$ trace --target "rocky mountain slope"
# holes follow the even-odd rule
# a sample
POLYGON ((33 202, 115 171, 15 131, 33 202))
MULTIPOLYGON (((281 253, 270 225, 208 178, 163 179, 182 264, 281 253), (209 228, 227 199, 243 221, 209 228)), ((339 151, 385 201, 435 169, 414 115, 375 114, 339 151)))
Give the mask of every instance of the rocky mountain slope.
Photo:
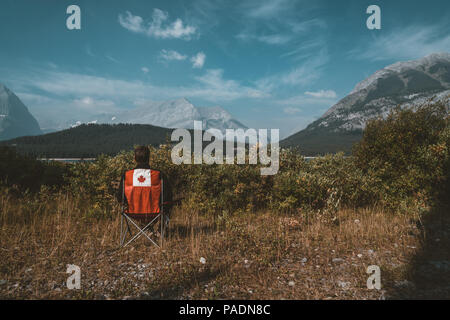
POLYGON ((289 137, 282 141, 281 146, 299 146, 307 155, 320 154, 341 151, 349 152, 353 143, 358 141, 368 120, 378 117, 386 117, 391 110, 398 105, 405 107, 414 107, 432 98, 443 101, 450 105, 450 53, 436 53, 417 60, 399 62, 386 67, 376 72, 371 76, 357 84, 352 92, 333 106, 320 118, 312 123, 305 129, 289 137))
POLYGON ((42 134, 38 123, 28 110, 28 109, 16 95, 4 85, 0 84, 0 140, 6 140, 21 136, 35 135, 42 134))

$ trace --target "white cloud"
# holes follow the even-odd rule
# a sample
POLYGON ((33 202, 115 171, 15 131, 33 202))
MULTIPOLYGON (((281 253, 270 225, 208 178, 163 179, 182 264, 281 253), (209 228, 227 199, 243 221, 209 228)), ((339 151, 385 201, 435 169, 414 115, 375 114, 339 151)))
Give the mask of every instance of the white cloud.
POLYGON ((79 104, 84 106, 88 106, 93 105, 93 101, 94 101, 93 99, 89 97, 87 97, 80 99, 76 99, 75 102, 79 104))
MULTIPOLYGON (((313 95, 305 93, 306 94, 302 94, 274 100, 272 104, 282 107, 283 113, 291 115, 295 115, 300 112, 311 113, 320 115, 327 110, 337 102, 337 97, 331 97, 334 96, 330 93, 326 94, 321 94, 313 95)), ((317 92, 322 92, 327 92, 322 90, 317 92)), ((335 92, 330 90, 326 91, 335 92)))
POLYGON ((306 91, 305 94, 316 98, 336 98, 337 96, 335 91, 331 90, 319 90, 321 91, 314 92, 306 91))
POLYGON ((337 98, 330 98, 331 94, 320 95, 316 96, 308 95, 306 93, 285 98, 272 100, 273 105, 278 106, 286 116, 282 117, 282 113, 279 120, 283 125, 283 134, 286 136, 302 130, 310 123, 319 117, 327 110, 337 102, 337 98))
POLYGON ((162 60, 170 61, 174 60, 179 61, 185 60, 187 57, 188 56, 179 53, 179 52, 172 50, 167 50, 163 49, 160 53, 160 58, 164 59, 162 60))
POLYGON ((349 52, 350 58, 363 59, 367 59, 372 61, 385 60, 400 60, 415 59, 437 52, 450 52, 450 35, 444 30, 450 30, 447 22, 429 26, 421 26, 417 25, 411 26, 406 26, 388 33, 383 33, 380 35, 376 35, 369 41, 367 45, 360 46, 349 52))
POLYGON ((115 104, 112 100, 96 99, 88 96, 80 99, 74 99, 73 102, 74 105, 83 108, 91 109, 95 109, 95 112, 99 112, 110 111, 116 108, 115 104))
POLYGON ((285 44, 289 42, 292 38, 291 36, 282 34, 259 35, 258 35, 247 33, 241 33, 236 36, 236 38, 237 38, 244 41, 253 40, 272 45, 285 44))
POLYGON ((28 73, 24 76, 15 76, 9 82, 16 92, 20 92, 30 102, 30 106, 35 105, 43 106, 51 105, 54 111, 65 109, 70 105, 75 105, 79 108, 87 109, 90 105, 95 113, 104 112, 117 108, 126 108, 138 99, 153 100, 163 100, 176 99, 182 97, 195 97, 214 103, 221 103, 241 99, 261 99, 269 96, 269 94, 254 87, 243 85, 238 81, 224 78, 224 72, 220 69, 207 70, 201 75, 194 78, 188 86, 162 86, 137 80, 124 80, 105 77, 43 69, 33 75, 28 73), (33 92, 43 92, 38 95, 33 92))
POLYGON ((146 67, 142 67, 141 70, 143 73, 147 74, 149 71, 150 70, 146 67))
POLYGON ((242 21, 245 23, 235 38, 246 41, 256 41, 267 44, 279 46, 284 45, 292 51, 291 46, 302 47, 308 39, 312 38, 316 39, 318 29, 324 29, 328 26, 324 20, 317 18, 309 18, 315 16, 319 14, 315 12, 318 7, 317 3, 309 3, 306 5, 302 5, 303 0, 248 0, 241 3, 238 7, 239 13, 242 14, 242 21))
POLYGON ((144 33, 145 29, 143 25, 143 20, 140 16, 136 16, 132 15, 129 11, 126 11, 126 15, 124 16, 121 14, 119 14, 119 22, 122 26, 123 27, 133 32, 140 33, 144 33))
POLYGON ((179 17, 173 23, 166 23, 169 17, 168 13, 156 8, 154 8, 152 16, 152 21, 148 23, 145 23, 142 17, 134 15, 127 10, 124 15, 120 14, 118 19, 121 26, 133 32, 145 34, 150 37, 166 39, 173 38, 190 40, 191 36, 197 32, 195 26, 185 25, 179 17))
POLYGON ((291 40, 291 36, 280 34, 275 34, 271 35, 265 35, 257 37, 257 40, 261 42, 274 45, 275 44, 284 44, 290 41, 291 40))
POLYGON ((55 119, 74 121, 87 121, 93 115, 104 113, 114 113, 132 106, 138 101, 158 101, 176 99, 181 97, 196 98, 216 104, 225 104, 234 101, 242 101, 255 106, 268 105, 271 110, 278 110, 279 121, 271 118, 255 120, 260 125, 264 124, 280 128, 283 136, 291 133, 294 128, 298 130, 309 122, 307 117, 303 117, 305 109, 309 113, 312 109, 316 113, 328 108, 335 103, 335 99, 325 98, 320 98, 305 94, 294 96, 281 100, 271 95, 269 91, 262 90, 254 85, 246 85, 236 80, 226 78, 224 70, 220 69, 207 69, 185 86, 162 86, 149 81, 131 80, 123 80, 115 78, 71 73, 50 69, 43 69, 36 73, 16 76, 8 81, 36 117, 43 128, 52 128, 56 126, 55 119))
POLYGON ((298 66, 291 71, 281 75, 280 77, 281 83, 289 85, 306 85, 311 83, 315 81, 320 77, 321 73, 321 68, 326 62, 319 59, 314 58, 312 59, 308 59, 308 63, 304 63, 298 66))
POLYGON ((292 107, 287 107, 283 109, 283 112, 287 114, 291 115, 301 112, 301 109, 300 108, 292 107))
POLYGON ((329 60, 328 52, 323 48, 313 56, 308 56, 303 62, 287 72, 281 72, 258 80, 257 84, 260 89, 269 90, 270 91, 283 86, 303 86, 310 85, 322 76, 322 70, 324 66, 329 60))
POLYGON ((250 87, 243 86, 234 80, 227 80, 223 78, 223 69, 208 69, 204 75, 194 78, 204 86, 202 87, 194 89, 190 94, 193 96, 208 97, 215 97, 223 101, 229 101, 241 98, 261 98, 268 97, 269 94, 261 90, 250 87))
POLYGON ((93 115, 103 113, 114 113, 119 111, 120 109, 114 102, 110 100, 93 98, 88 96, 80 98, 70 99, 59 97, 51 97, 40 94, 35 94, 23 92, 17 92, 17 94, 29 109, 29 110, 38 121, 41 129, 62 129, 73 124, 77 121, 86 121, 93 115), (65 123, 65 127, 60 127, 61 123, 65 123))
POLYGON ((202 68, 205 62, 206 56, 203 52, 200 52, 191 58, 191 62, 193 63, 193 68, 202 68))
POLYGON ((35 104, 43 104, 41 105, 47 104, 52 101, 52 99, 46 96, 25 92, 15 92, 15 93, 21 100, 25 102, 25 105, 28 105, 28 103, 35 104))
POLYGON ((86 54, 92 57, 95 57, 95 55, 92 51, 89 45, 88 44, 85 48, 85 50, 86 54))
POLYGON ((221 23, 221 19, 224 17, 223 10, 228 1, 220 0, 194 0, 189 2, 189 11, 185 11, 188 18, 189 16, 189 21, 192 21, 196 26, 201 25, 206 27, 208 32, 212 32, 210 31, 221 23))
POLYGON ((67 99, 72 97, 75 99, 80 99, 87 96, 94 98, 119 97, 138 94, 141 90, 143 91, 147 89, 143 83, 138 81, 127 81, 83 74, 63 72, 58 72, 41 70, 39 76, 31 77, 24 77, 19 81, 18 86, 23 88, 30 87, 45 91, 53 95, 59 96, 60 98, 67 99))
POLYGON ((279 57, 285 58, 286 57, 292 57, 296 60, 301 60, 310 57, 312 52, 317 52, 327 47, 327 43, 324 39, 319 37, 320 38, 315 38, 308 40, 303 41, 300 43, 296 44, 296 46, 289 51, 283 54, 279 57))
POLYGON ((255 1, 246 3, 246 11, 249 16, 255 18, 262 19, 266 19, 279 16, 280 13, 284 11, 288 11, 292 8, 293 2, 289 0, 259 0, 255 1))
POLYGON ((119 61, 110 55, 106 55, 106 58, 111 61, 117 63, 119 63, 119 61))
POLYGON ((261 28, 256 28, 252 25, 248 26, 235 37, 245 41, 253 40, 268 44, 275 45, 285 44, 296 41, 301 40, 301 42, 296 45, 304 51, 312 49, 310 43, 316 43, 320 42, 320 45, 323 46, 325 40, 315 37, 310 40, 300 39, 301 36, 307 36, 311 34, 311 30, 316 29, 325 29, 328 25, 322 20, 317 18, 306 20, 293 19, 286 17, 274 23, 265 23, 266 31, 261 33, 261 28))
POLYGON ((315 18, 307 20, 302 20, 288 21, 287 23, 290 27, 294 33, 298 34, 301 33, 305 33, 315 29, 326 29, 327 25, 327 23, 323 20, 318 18, 315 18))

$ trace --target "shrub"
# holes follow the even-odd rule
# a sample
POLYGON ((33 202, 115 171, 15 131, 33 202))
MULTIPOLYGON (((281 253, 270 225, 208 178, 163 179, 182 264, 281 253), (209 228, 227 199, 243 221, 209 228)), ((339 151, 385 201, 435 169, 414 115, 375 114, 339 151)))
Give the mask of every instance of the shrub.
POLYGON ((448 107, 443 103, 430 101, 414 110, 396 108, 385 120, 377 119, 369 122, 364 132, 362 140, 355 146, 354 151, 355 160, 358 167, 362 169, 364 173, 372 176, 380 182, 381 191, 384 195, 384 201, 394 206, 405 199, 412 196, 426 198, 438 199, 443 190, 449 191, 448 175, 449 171, 449 120, 448 107))
POLYGON ((343 153, 339 153, 335 155, 328 155, 308 161, 301 161, 302 165, 292 170, 291 167, 285 168, 283 166, 281 171, 275 178, 272 207, 279 210, 289 210, 301 208, 309 208, 317 210, 337 208, 340 206, 364 206, 374 204, 378 198, 373 195, 377 193, 373 187, 376 184, 372 177, 364 174, 355 164, 352 157, 345 157, 343 153))
MULTIPOLYGON (((176 165, 171 162, 171 147, 165 144, 159 148, 150 147, 150 165, 164 172, 171 184, 175 197, 181 199, 186 210, 194 210, 200 213, 220 213, 224 215, 262 209, 293 212, 316 212, 335 211, 340 207, 362 207, 380 204, 395 210, 412 205, 423 206, 440 197, 444 199, 449 193, 449 139, 450 135, 448 111, 442 103, 428 103, 414 110, 408 109, 396 109, 385 120, 379 119, 369 122, 360 143, 355 147, 353 156, 345 157, 343 153, 321 157, 306 161, 296 149, 281 150, 279 173, 274 176, 260 176, 259 165, 176 165)), ((115 198, 116 190, 112 182, 119 180, 124 171, 133 168, 133 151, 119 153, 116 157, 101 156, 94 162, 79 163, 72 166, 68 182, 72 192, 85 195, 94 201, 96 213, 107 214, 117 205, 115 198)))
POLYGON ((68 173, 68 169, 67 165, 61 163, 51 162, 50 163, 42 162, 30 157, 18 154, 14 148, 8 147, 0 147, 0 183, 6 186, 14 186, 21 191, 30 190, 28 191, 36 192, 40 190, 41 186, 60 187, 65 183, 64 175, 68 173))

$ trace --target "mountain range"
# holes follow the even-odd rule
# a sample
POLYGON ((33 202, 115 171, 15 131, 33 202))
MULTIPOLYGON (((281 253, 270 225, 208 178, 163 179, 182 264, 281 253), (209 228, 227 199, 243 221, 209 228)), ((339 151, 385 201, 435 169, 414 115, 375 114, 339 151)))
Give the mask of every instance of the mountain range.
POLYGON ((450 53, 435 53, 420 59, 396 63, 383 68, 359 83, 355 87, 349 94, 329 109, 318 119, 302 130, 281 141, 281 147, 299 147, 301 152, 307 155, 313 155, 343 151, 349 153, 353 144, 361 138, 362 132, 368 120, 379 117, 386 117, 395 106, 408 107, 415 107, 430 99, 442 101, 450 106, 450 53))
POLYGON ((85 121, 77 121, 68 126, 74 127, 83 123, 98 124, 117 124, 121 123, 136 124, 145 124, 169 128, 178 128, 193 129, 194 120, 202 122, 204 131, 211 128, 216 128, 224 132, 226 128, 234 129, 241 128, 246 129, 246 126, 231 116, 231 114, 219 106, 211 107, 197 107, 185 98, 158 102, 143 102, 136 108, 130 109, 115 113, 104 113, 91 116, 85 121))
MULTIPOLYGON (((395 63, 384 68, 357 84, 349 94, 334 105, 319 118, 304 129, 281 141, 281 147, 299 147, 303 155, 316 155, 341 151, 349 153, 353 144, 360 140, 367 121, 377 117, 385 117, 395 106, 410 107, 418 106, 429 99, 441 100, 450 107, 450 53, 438 53, 416 60, 395 63)), ((77 127, 83 124, 111 124, 115 130, 127 130, 127 135, 132 133, 134 129, 130 127, 116 127, 117 124, 151 125, 146 132, 156 130, 153 126, 168 128, 183 128, 192 129, 194 119, 203 122, 203 129, 216 128, 221 130, 242 128, 246 129, 245 125, 232 117, 227 111, 220 107, 197 107, 184 98, 176 100, 140 103, 136 108, 108 114, 86 115, 84 119, 76 120, 67 119, 59 122, 53 131, 77 127)), ((42 134, 37 121, 30 113, 27 108, 11 90, 0 84, 0 141, 22 136, 29 136, 42 134)), ((158 130, 158 142, 169 132, 158 130)), ((64 135, 80 134, 79 131, 64 131, 64 135)), ((97 132, 110 132, 103 128, 97 132)))
POLYGON ((185 98, 180 99, 155 102, 148 101, 140 103, 136 108, 124 110, 113 113, 103 113, 91 115, 84 115, 80 114, 78 119, 71 118, 52 119, 45 124, 51 123, 52 127, 44 129, 47 133, 75 127, 84 124, 117 124, 121 123, 136 124, 145 124, 169 128, 176 128, 193 129, 194 120, 203 122, 203 129, 216 128, 224 132, 227 129, 248 128, 243 124, 234 118, 226 110, 219 106, 211 107, 196 107, 190 101, 185 98))
POLYGON ((204 131, 211 128, 216 128, 224 132, 227 129, 247 129, 246 126, 234 118, 226 110, 219 106, 211 107, 196 107, 185 98, 173 100, 157 102, 143 102, 136 108, 125 110, 115 113, 106 113, 91 115, 79 114, 79 119, 74 119, 70 116, 66 118, 55 115, 55 117, 38 115, 41 120, 45 124, 45 128, 41 130, 37 121, 31 114, 28 109, 14 93, 0 83, 0 140, 7 140, 22 136, 36 135, 60 131, 65 129, 77 127, 82 124, 141 124, 150 125, 167 128, 180 128, 193 129, 194 120, 202 122, 204 131))

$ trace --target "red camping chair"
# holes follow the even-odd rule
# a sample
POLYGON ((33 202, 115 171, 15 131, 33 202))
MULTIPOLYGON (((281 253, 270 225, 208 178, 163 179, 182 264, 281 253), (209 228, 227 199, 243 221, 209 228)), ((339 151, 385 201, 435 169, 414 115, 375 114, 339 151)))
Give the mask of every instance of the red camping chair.
POLYGON ((122 196, 122 202, 120 240, 120 246, 124 247, 141 236, 143 235, 152 243, 158 247, 162 247, 163 243, 165 227, 163 200, 163 179, 160 171, 151 169, 134 169, 126 172, 123 183, 122 196), (160 246, 151 237, 151 227, 158 222, 159 219, 161 227, 160 234, 160 246), (131 225, 137 228, 137 233, 133 235, 130 226, 131 225), (125 242, 128 233, 132 239, 125 242), (124 205, 125 196, 127 200, 128 206, 124 205))

